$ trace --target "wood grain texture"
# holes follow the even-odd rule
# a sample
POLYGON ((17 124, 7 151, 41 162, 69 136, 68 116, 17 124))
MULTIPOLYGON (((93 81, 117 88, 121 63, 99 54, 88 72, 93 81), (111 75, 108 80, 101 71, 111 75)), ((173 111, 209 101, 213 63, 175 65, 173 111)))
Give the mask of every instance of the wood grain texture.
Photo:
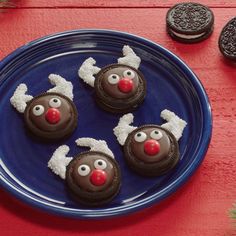
MULTIPOLYGON (((118 8, 116 7, 123 8, 130 8, 130 7, 134 8, 147 7, 151 8, 156 7, 169 7, 173 5, 177 2, 190 2, 185 0, 180 1, 172 0, 134 0, 130 1, 124 0, 102 0, 98 1, 90 0, 49 0, 19 0, 15 2, 17 7, 34 7, 39 8, 37 7, 43 8, 48 7, 52 8, 61 7, 79 8, 83 7, 88 8, 88 7, 95 8, 93 7, 102 8, 118 8)), ((236 0, 195 0, 192 2, 196 2, 207 5, 211 7, 236 7, 236 0)))
MULTIPOLYGON (((0 194, 1 203, 0 210, 1 219, 0 223, 1 235, 7 236, 18 235, 48 235, 52 236, 69 235, 111 235, 118 236, 123 235, 200 236, 219 236, 236 235, 236 228, 234 229, 228 215, 228 210, 236 199, 235 176, 236 162, 236 67, 225 61, 219 52, 217 43, 220 32, 224 24, 230 19, 235 16, 236 8, 213 8, 215 16, 215 27, 214 32, 210 38, 202 43, 191 45, 181 44, 174 41, 166 34, 165 25, 165 16, 168 8, 124 9, 38 9, 34 9, 14 9, 0 15, 0 60, 18 47, 32 40, 45 35, 66 30, 85 28, 104 28, 124 31, 142 36, 162 45, 176 54, 190 66, 202 82, 209 96, 213 112, 213 137, 205 160, 195 175, 191 178, 189 182, 174 195, 160 204, 132 215, 111 220, 93 221, 86 221, 70 220, 49 215, 40 212, 22 204, 3 191, 0 194)), ((221 1, 230 5, 234 5, 235 1, 221 1)), ((46 1, 35 1, 35 6, 39 3, 46 3, 46 1)), ((50 1, 50 4, 55 2, 63 4, 63 1, 50 1)), ((158 1, 132 1, 137 3, 158 1)), ((212 3, 220 1, 200 1, 212 3)), ((34 1, 21 1, 28 4, 34 1)), ((105 1, 100 1, 96 4, 101 4, 105 1)), ((67 1, 68 5, 73 1, 67 1)), ((110 0, 110 4, 115 2, 110 0)), ((116 1, 122 3, 126 1, 116 1)), ((169 3, 174 1, 165 1, 169 3)))

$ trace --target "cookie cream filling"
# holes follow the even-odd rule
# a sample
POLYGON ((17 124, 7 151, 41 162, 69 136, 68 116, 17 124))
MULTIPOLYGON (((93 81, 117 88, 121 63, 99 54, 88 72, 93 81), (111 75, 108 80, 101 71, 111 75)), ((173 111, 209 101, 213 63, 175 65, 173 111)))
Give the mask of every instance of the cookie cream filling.
POLYGON ((172 33, 176 36, 183 39, 195 39, 200 37, 206 34, 205 32, 204 32, 200 34, 192 35, 188 35, 175 32, 172 30, 170 30, 171 32, 172 33))

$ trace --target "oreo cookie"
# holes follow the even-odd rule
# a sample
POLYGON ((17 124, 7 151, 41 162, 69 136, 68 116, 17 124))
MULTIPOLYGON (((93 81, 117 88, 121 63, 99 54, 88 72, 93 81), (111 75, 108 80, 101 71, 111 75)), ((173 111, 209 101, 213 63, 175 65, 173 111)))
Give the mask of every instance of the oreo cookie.
POLYGON ((132 125, 134 116, 130 113, 126 114, 120 118, 117 126, 113 130, 118 142, 123 146, 124 153, 124 157, 129 167, 137 173, 143 176, 151 177, 154 176, 159 176, 165 174, 174 168, 177 164, 180 158, 179 146, 178 141, 181 138, 183 131, 187 124, 187 122, 178 117, 175 113, 166 109, 161 112, 161 117, 168 122, 166 122, 160 126, 155 124, 148 124, 137 127, 132 125))
POLYGON ((81 153, 71 161, 67 167, 66 174, 66 183, 69 190, 74 199, 78 202, 84 205, 95 206, 101 205, 105 204, 109 202, 118 194, 120 187, 121 183, 120 170, 117 163, 113 158, 108 155, 104 153, 100 152, 88 151, 90 152, 81 153))
POLYGON ((231 60, 236 61, 236 17, 235 17, 229 21, 223 28, 220 35, 218 43, 219 44, 219 48, 224 57, 231 60))
POLYGON ((94 85, 96 97, 96 102, 104 109, 110 112, 115 113, 122 113, 131 111, 135 109, 138 105, 142 103, 146 95, 146 82, 142 73, 134 68, 127 65, 117 64, 113 64, 102 68, 96 76, 95 84, 94 85))
POLYGON ((62 139, 69 136, 73 132, 77 126, 78 114, 77 109, 73 101, 73 87, 72 83, 68 81, 59 75, 54 74, 50 74, 48 78, 50 82, 54 87, 34 97, 26 93, 28 89, 26 84, 22 84, 18 85, 12 97, 10 98, 10 102, 12 105, 18 112, 23 114, 24 116, 25 125, 30 134, 40 139, 40 141, 51 141, 55 140, 62 139))
POLYGON ((77 126, 78 114, 75 104, 67 97, 61 94, 57 93, 48 92, 37 96, 32 99, 27 105, 24 114, 24 118, 25 124, 28 130, 33 134, 45 140, 55 140, 64 138, 69 136, 74 130, 77 126))
POLYGON ((149 176, 149 177, 162 175, 166 173, 175 167, 178 162, 180 157, 179 150, 179 146, 177 141, 173 134, 167 130, 157 125, 145 125, 136 129, 132 132, 128 136, 124 145, 124 156, 127 163, 129 167, 139 174, 145 176, 149 176))
POLYGON ((114 155, 104 140, 96 140, 92 138, 80 138, 76 140, 76 145, 84 147, 90 147, 90 151, 80 153, 73 157, 68 157, 67 155, 71 149, 66 145, 59 146, 54 152, 48 163, 48 167, 52 170, 53 173, 61 177, 66 183, 68 192, 74 200, 83 205, 94 206, 102 205, 110 202, 119 192, 121 184, 121 175, 119 166, 115 159, 114 155))
POLYGON ((185 43, 194 43, 199 42, 209 37, 213 31, 214 20, 214 16, 212 11, 208 7, 198 3, 189 2, 191 3, 181 3, 173 6, 167 13, 166 19, 167 29, 168 34, 175 40, 185 43))
POLYGON ((95 99, 98 105, 103 109, 109 112, 114 113, 125 113, 133 110, 139 106, 143 101, 146 95, 146 82, 139 68, 141 62, 141 58, 137 56, 133 49, 126 45, 122 47, 123 57, 118 58, 117 63, 107 65, 101 68, 96 66, 96 61, 92 57, 88 58, 83 62, 78 71, 79 78, 92 87, 94 87, 95 93, 95 99))

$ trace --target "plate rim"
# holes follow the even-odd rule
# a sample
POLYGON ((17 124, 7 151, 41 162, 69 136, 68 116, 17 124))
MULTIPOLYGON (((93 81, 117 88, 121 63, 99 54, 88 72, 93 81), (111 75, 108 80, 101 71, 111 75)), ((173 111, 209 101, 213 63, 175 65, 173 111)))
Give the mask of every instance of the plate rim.
POLYGON ((196 75, 185 62, 176 55, 166 48, 153 41, 137 35, 125 32, 105 29, 76 29, 74 30, 64 31, 44 36, 27 43, 21 46, 2 59, 0 62, 0 71, 14 58, 24 51, 30 48, 49 40, 59 38, 64 36, 68 37, 72 35, 85 34, 91 33, 95 34, 112 35, 117 37, 119 36, 132 39, 137 42, 138 41, 149 45, 153 48, 158 49, 159 51, 173 60, 189 77, 191 82, 197 92, 200 102, 202 110, 204 127, 203 127, 201 143, 205 143, 205 146, 198 151, 194 160, 179 177, 165 188, 165 189, 142 200, 137 203, 114 208, 98 209, 90 209, 92 210, 83 209, 80 211, 70 208, 69 212, 65 208, 51 207, 43 202, 41 203, 32 198, 28 197, 18 189, 8 183, 0 171, 0 185, 6 190, 17 198, 33 207, 35 207, 55 214, 69 217, 87 219, 104 218, 129 214, 150 206, 155 203, 156 204, 175 192, 193 175, 200 165, 204 158, 208 149, 212 135, 212 114, 210 102, 206 92, 201 82, 196 75))

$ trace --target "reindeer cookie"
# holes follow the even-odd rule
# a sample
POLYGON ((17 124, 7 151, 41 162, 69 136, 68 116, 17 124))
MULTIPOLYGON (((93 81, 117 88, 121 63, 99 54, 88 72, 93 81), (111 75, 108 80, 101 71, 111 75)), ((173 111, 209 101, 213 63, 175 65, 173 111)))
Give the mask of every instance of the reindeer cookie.
POLYGON ((181 136, 184 129, 187 124, 184 120, 181 119, 172 112, 164 109, 161 113, 162 118, 168 121, 168 122, 160 126, 153 124, 149 124, 138 127, 135 127, 130 125, 133 121, 133 116, 131 113, 127 114, 120 118, 118 125, 114 129, 114 133, 117 137, 118 141, 124 148, 124 156, 126 161, 130 168, 137 172, 139 174, 145 176, 157 176, 162 175, 166 173, 176 166, 180 158, 178 141, 181 136))
POLYGON ((25 124, 29 131, 35 135, 41 138, 48 140, 54 140, 63 138, 69 135, 73 132, 77 125, 77 119, 78 115, 77 110, 73 102, 73 88, 72 84, 60 76, 54 74, 50 74, 49 79, 52 85, 56 86, 46 92, 34 97, 26 94, 27 90, 26 84, 20 84, 16 89, 13 95, 10 100, 11 104, 15 107, 17 111, 24 114, 24 118, 25 124))
POLYGON ((142 103, 145 97, 146 93, 146 83, 142 74, 138 69, 140 64, 141 60, 134 52, 129 46, 123 46, 123 53, 124 57, 118 59, 118 63, 105 66, 101 69, 95 65, 96 61, 91 57, 84 61, 78 72, 79 77, 85 82, 91 86, 95 88, 96 101, 102 108, 110 112, 115 113, 123 113, 128 112, 135 109, 138 105, 142 103))
POLYGON ((119 167, 114 158, 114 156, 104 140, 97 140, 90 138, 80 138, 76 140, 77 146, 87 146, 91 148, 91 150, 87 152, 83 152, 75 156, 74 158, 66 156, 70 150, 68 146, 64 145, 59 147, 54 153, 48 163, 48 167, 56 174, 65 180, 67 186, 70 193, 71 193, 75 200, 82 204, 93 206, 98 206, 110 202, 119 192, 121 182, 120 171, 119 167))

